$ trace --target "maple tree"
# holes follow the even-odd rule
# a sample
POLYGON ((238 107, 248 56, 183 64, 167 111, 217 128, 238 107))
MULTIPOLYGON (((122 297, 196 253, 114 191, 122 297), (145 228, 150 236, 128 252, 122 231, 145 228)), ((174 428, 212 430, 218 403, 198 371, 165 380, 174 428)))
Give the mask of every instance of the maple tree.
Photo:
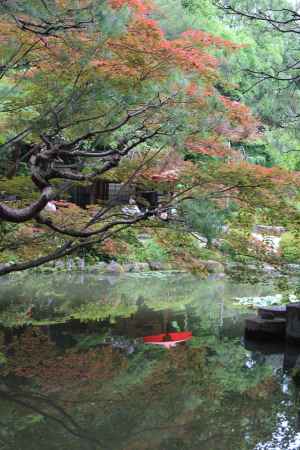
POLYGON ((69 254, 81 248, 104 241, 125 227, 133 225, 158 213, 157 209, 149 208, 137 217, 129 217, 110 205, 94 210, 93 215, 70 225, 45 212, 46 205, 74 182, 87 183, 123 168, 131 167, 124 185, 138 181, 172 187, 176 201, 186 198, 191 191, 203 194, 203 184, 207 193, 248 189, 247 185, 218 181, 204 173, 201 164, 187 157, 187 153, 206 155, 227 162, 239 158, 239 152, 230 147, 230 143, 256 138, 260 124, 247 107, 221 94, 222 79, 218 71, 220 51, 225 56, 241 47, 227 40, 197 29, 188 29, 171 39, 167 38, 159 23, 159 8, 149 2, 139 0, 113 0, 100 5, 95 1, 56 1, 48 3, 32 1, 25 5, 1 3, 1 59, 0 78, 5 94, 2 99, 2 148, 11 160, 7 176, 15 176, 21 164, 30 176, 34 187, 39 193, 35 201, 28 199, 22 207, 17 208, 4 202, 0 203, 0 223, 37 223, 50 233, 59 236, 59 243, 42 256, 13 264, 7 264, 0 268, 0 274, 34 267, 69 254))

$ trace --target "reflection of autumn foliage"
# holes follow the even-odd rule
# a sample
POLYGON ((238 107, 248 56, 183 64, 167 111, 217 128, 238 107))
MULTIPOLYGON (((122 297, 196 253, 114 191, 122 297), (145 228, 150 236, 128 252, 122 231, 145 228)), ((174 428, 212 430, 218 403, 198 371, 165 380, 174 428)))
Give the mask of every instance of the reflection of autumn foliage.
MULTIPOLYGON (((9 373, 25 377, 33 382, 23 384, 20 400, 28 399, 35 408, 46 412, 46 417, 55 412, 56 417, 72 424, 71 431, 74 436, 94 438, 102 442, 99 448, 131 450, 161 450, 167 448, 194 449, 196 440, 202 450, 211 450, 220 434, 223 448, 239 448, 251 421, 263 420, 271 398, 278 392, 278 387, 268 371, 246 371, 241 365, 244 356, 236 358, 237 346, 217 340, 204 341, 197 347, 181 345, 166 352, 156 348, 139 348, 135 354, 127 357, 110 348, 91 350, 81 353, 70 350, 62 352, 41 331, 27 330, 20 338, 13 341, 9 349, 9 373), (62 411, 61 404, 64 408, 63 417, 56 414, 62 411), (233 422, 239 425, 232 430, 233 422), (27 395, 25 385, 31 390, 27 395), (230 447, 232 442, 236 443, 236 447, 230 447), (38 391, 47 391, 49 395, 38 391)), ((56 427, 54 435, 47 429, 54 442, 65 443, 65 428, 56 427)), ((82 441, 74 441, 74 449, 81 449, 82 441)), ((37 431, 45 430, 43 425, 37 425, 37 431)))
MULTIPOLYGON (((194 448, 195 439, 199 442, 200 448, 210 450, 219 434, 224 439, 228 440, 227 445, 231 442, 231 430, 223 430, 238 414, 236 408, 243 408, 243 401, 247 401, 247 411, 243 412, 250 420, 257 415, 257 399, 264 401, 270 397, 278 387, 272 378, 268 378, 245 390, 238 397, 241 401, 235 401, 233 410, 223 385, 216 379, 215 374, 218 365, 208 363, 209 347, 193 348, 186 346, 180 346, 169 351, 156 363, 151 372, 144 380, 143 385, 135 384, 127 396, 127 402, 122 405, 132 414, 147 401, 147 420, 143 417, 135 421, 135 427, 124 436, 124 449, 141 449, 148 450, 170 448, 170 443, 174 442, 175 448, 194 448), (223 414, 226 410, 226 418, 223 414), (130 404, 131 395, 133 399, 130 404)), ((243 439, 243 426, 238 439, 243 439)), ((232 389, 234 390, 235 379, 232 379, 232 389)))
MULTIPOLYGON (((179 385, 183 389, 193 385, 194 392, 199 394, 205 392, 205 397, 213 400, 216 396, 220 394, 218 386, 212 380, 207 384, 210 375, 207 363, 207 352, 208 348, 204 347, 200 348, 193 348, 185 345, 181 345, 168 352, 165 356, 145 380, 145 384, 150 391, 154 401, 159 399, 162 394, 162 390, 166 389, 169 395, 175 395, 179 385)), ((180 421, 180 412, 176 420, 180 421)), ((188 412, 185 409, 184 415, 188 412)))
POLYGON ((256 385, 256 386, 250 388, 246 391, 248 397, 253 400, 259 399, 263 399, 267 398, 271 395, 277 390, 278 386, 273 377, 269 377, 256 385))
POLYGON ((109 346, 81 352, 74 350, 61 351, 48 337, 37 330, 28 329, 19 338, 15 337, 9 348, 9 353, 7 373, 12 373, 19 376, 31 379, 40 385, 43 390, 50 391, 65 390, 72 396, 72 390, 76 385, 76 390, 83 390, 89 386, 91 382, 99 381, 103 381, 111 378, 123 368, 126 366, 126 361, 118 351, 113 349, 109 346))

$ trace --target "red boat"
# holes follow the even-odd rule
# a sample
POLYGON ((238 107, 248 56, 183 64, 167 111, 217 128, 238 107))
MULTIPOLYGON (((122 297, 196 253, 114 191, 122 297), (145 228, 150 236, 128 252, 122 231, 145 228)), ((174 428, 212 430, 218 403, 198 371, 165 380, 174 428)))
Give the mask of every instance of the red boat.
POLYGON ((159 345, 163 346, 166 348, 170 348, 176 346, 176 344, 190 340, 192 337, 192 332, 187 331, 185 332, 176 332, 164 333, 156 335, 148 336, 143 337, 143 339, 144 343, 148 344, 159 345))

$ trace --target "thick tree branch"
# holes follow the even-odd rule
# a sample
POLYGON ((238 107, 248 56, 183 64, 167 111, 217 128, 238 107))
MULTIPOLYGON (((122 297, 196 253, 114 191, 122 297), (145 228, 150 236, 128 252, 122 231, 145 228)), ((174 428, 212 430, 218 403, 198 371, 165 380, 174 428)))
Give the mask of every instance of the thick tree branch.
POLYGON ((22 209, 12 208, 4 204, 0 204, 0 219, 10 222, 19 223, 25 222, 37 216, 45 207, 49 201, 53 198, 54 192, 52 187, 48 186, 48 187, 44 188, 41 195, 40 199, 28 206, 22 209))

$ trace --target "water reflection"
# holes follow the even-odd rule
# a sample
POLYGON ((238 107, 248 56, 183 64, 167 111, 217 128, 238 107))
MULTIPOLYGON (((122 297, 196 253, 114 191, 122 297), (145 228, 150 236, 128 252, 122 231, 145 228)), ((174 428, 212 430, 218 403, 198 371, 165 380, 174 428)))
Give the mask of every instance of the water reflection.
MULTIPOLYGON (((81 284, 74 281, 63 288, 59 281, 53 291, 53 280, 44 281, 44 289, 29 293, 29 286, 19 293, 6 284, 6 305, 0 313, 2 324, 0 335, 0 449, 29 450, 103 450, 256 450, 295 449, 299 442, 298 427, 299 396, 297 387, 292 383, 289 373, 297 364, 300 350, 271 346, 267 348, 251 342, 240 343, 243 330, 242 313, 232 307, 230 299, 242 290, 266 292, 270 287, 243 287, 222 282, 203 283, 190 278, 114 278, 114 282, 101 282, 88 275, 89 283, 81 284), (161 347, 143 344, 143 336, 191 330, 194 337, 183 345, 167 350, 161 347), (19 322, 12 321, 15 313, 19 322)), ((36 288, 41 289, 39 279, 36 288)))
POLYGON ((254 450, 299 450, 300 446, 300 433, 294 434, 294 426, 289 421, 289 420, 285 414, 277 414, 276 430, 272 434, 271 440, 263 443, 259 443, 254 450))
MULTIPOLYGON (((71 436, 78 439, 83 443, 87 444, 86 448, 92 449, 96 449, 101 443, 98 439, 91 434, 89 430, 85 430, 81 426, 67 411, 63 406, 56 402, 49 396, 34 392, 24 389, 20 389, 16 386, 10 386, 3 382, 0 388, 0 396, 1 402, 9 406, 14 405, 19 411, 23 411, 24 424, 20 426, 21 421, 20 419, 17 428, 18 429, 26 428, 26 417, 32 424, 42 421, 49 421, 49 424, 57 425, 67 432, 71 436), (33 413, 28 415, 28 412, 33 413)), ((5 423, 1 422, 2 427, 0 439, 9 446, 13 447, 14 438, 10 441, 8 436, 5 440, 5 423)), ((9 435, 12 435, 13 428, 12 426, 9 435)))

